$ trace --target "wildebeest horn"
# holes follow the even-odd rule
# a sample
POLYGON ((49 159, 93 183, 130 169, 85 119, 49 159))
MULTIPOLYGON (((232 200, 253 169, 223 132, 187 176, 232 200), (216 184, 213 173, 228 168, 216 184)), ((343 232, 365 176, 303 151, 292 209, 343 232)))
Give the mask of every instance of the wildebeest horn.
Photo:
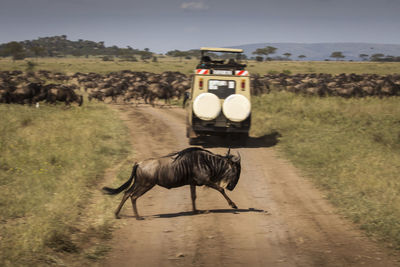
POLYGON ((226 155, 227 158, 230 154, 230 149, 229 147, 226 155))

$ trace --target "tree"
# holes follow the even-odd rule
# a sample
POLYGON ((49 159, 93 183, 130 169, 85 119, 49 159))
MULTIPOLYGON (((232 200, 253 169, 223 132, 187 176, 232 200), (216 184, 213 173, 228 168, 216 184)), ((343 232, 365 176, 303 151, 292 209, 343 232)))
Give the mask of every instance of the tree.
POLYGON ((384 54, 380 53, 375 53, 377 54, 373 54, 370 58, 371 61, 381 61, 384 56, 384 54))
POLYGON ((259 48, 257 49, 253 52, 251 53, 253 54, 261 56, 266 56, 267 58, 269 54, 274 54, 276 52, 277 48, 270 46, 268 46, 264 48, 259 48))
POLYGON ((139 52, 141 60, 145 61, 152 58, 152 53, 148 51, 144 50, 145 51, 141 51, 139 52))
POLYGON ((79 57, 83 55, 83 53, 78 49, 73 50, 71 53, 73 56, 79 57))
POLYGON ((341 53, 343 52, 337 51, 333 52, 331 52, 333 53, 329 56, 336 59, 337 60, 341 58, 342 58, 346 57, 341 53))
POLYGON ((386 58, 385 56, 384 61, 392 62, 395 61, 395 56, 390 55, 386 55, 386 58))
POLYGON ((13 61, 17 60, 21 60, 25 58, 25 52, 23 46, 18 42, 13 41, 6 44, 4 49, 6 55, 11 55, 13 59, 13 61))
POLYGON ((361 53, 363 54, 359 54, 359 57, 364 61, 366 61, 369 55, 367 54, 361 53))
POLYGON ((256 50, 252 52, 252 54, 257 55, 259 56, 257 57, 262 57, 263 54, 264 56, 264 50, 261 48, 257 48, 256 50))
POLYGON ((168 51, 166 54, 166 55, 174 57, 178 57, 180 58, 180 62, 181 62, 183 57, 189 56, 190 53, 185 51, 175 50, 171 51, 168 51))
POLYGON ((43 56, 45 53, 45 48, 41 46, 34 46, 29 49, 33 52, 33 53, 36 58, 40 56, 43 56))
POLYGON ((289 58, 292 54, 288 52, 287 52, 282 55, 286 56, 287 60, 289 60, 289 58))
POLYGON ((303 55, 299 55, 298 58, 301 59, 306 58, 306 56, 302 54, 303 55))

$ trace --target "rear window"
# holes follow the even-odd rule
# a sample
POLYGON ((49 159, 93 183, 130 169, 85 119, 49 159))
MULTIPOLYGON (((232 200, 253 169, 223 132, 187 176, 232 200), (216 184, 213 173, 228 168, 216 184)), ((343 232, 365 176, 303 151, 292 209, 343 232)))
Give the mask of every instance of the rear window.
POLYGON ((235 94, 236 82, 233 80, 218 80, 210 79, 208 82, 208 92, 212 93, 216 95, 220 98, 223 99, 227 98, 230 94, 235 94))

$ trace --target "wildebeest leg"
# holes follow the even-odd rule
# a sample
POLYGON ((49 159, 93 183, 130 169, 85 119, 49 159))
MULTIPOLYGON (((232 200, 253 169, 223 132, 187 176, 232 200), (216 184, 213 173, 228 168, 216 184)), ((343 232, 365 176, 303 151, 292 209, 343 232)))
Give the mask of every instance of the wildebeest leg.
POLYGON ((197 213, 199 211, 197 211, 195 202, 196 198, 196 186, 194 185, 190 185, 191 197, 192 201, 193 213, 197 213))
POLYGON ((220 192, 224 197, 227 201, 230 206, 235 209, 237 209, 238 208, 232 200, 226 195, 225 190, 221 187, 215 184, 208 184, 207 186, 216 190, 220 192))
POLYGON ((137 220, 142 220, 143 218, 139 216, 137 209, 136 202, 137 199, 148 191, 155 186, 153 185, 145 185, 147 186, 139 187, 135 188, 135 189, 130 195, 134 214, 137 220))
POLYGON ((118 220, 120 218, 119 215, 119 213, 122 207, 128 198, 129 198, 130 194, 128 191, 126 191, 120 203, 115 212, 115 216, 118 220))

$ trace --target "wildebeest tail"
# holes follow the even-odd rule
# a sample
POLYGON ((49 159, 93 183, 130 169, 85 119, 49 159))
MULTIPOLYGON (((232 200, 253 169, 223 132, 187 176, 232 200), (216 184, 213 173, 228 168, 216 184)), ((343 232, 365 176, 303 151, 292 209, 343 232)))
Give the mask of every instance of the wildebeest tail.
POLYGON ((133 169, 130 177, 129 180, 122 185, 118 188, 115 189, 107 187, 103 187, 102 189, 105 194, 113 195, 117 194, 121 192, 127 188, 129 187, 132 182, 133 178, 136 176, 136 172, 139 165, 136 162, 133 167, 133 169))

